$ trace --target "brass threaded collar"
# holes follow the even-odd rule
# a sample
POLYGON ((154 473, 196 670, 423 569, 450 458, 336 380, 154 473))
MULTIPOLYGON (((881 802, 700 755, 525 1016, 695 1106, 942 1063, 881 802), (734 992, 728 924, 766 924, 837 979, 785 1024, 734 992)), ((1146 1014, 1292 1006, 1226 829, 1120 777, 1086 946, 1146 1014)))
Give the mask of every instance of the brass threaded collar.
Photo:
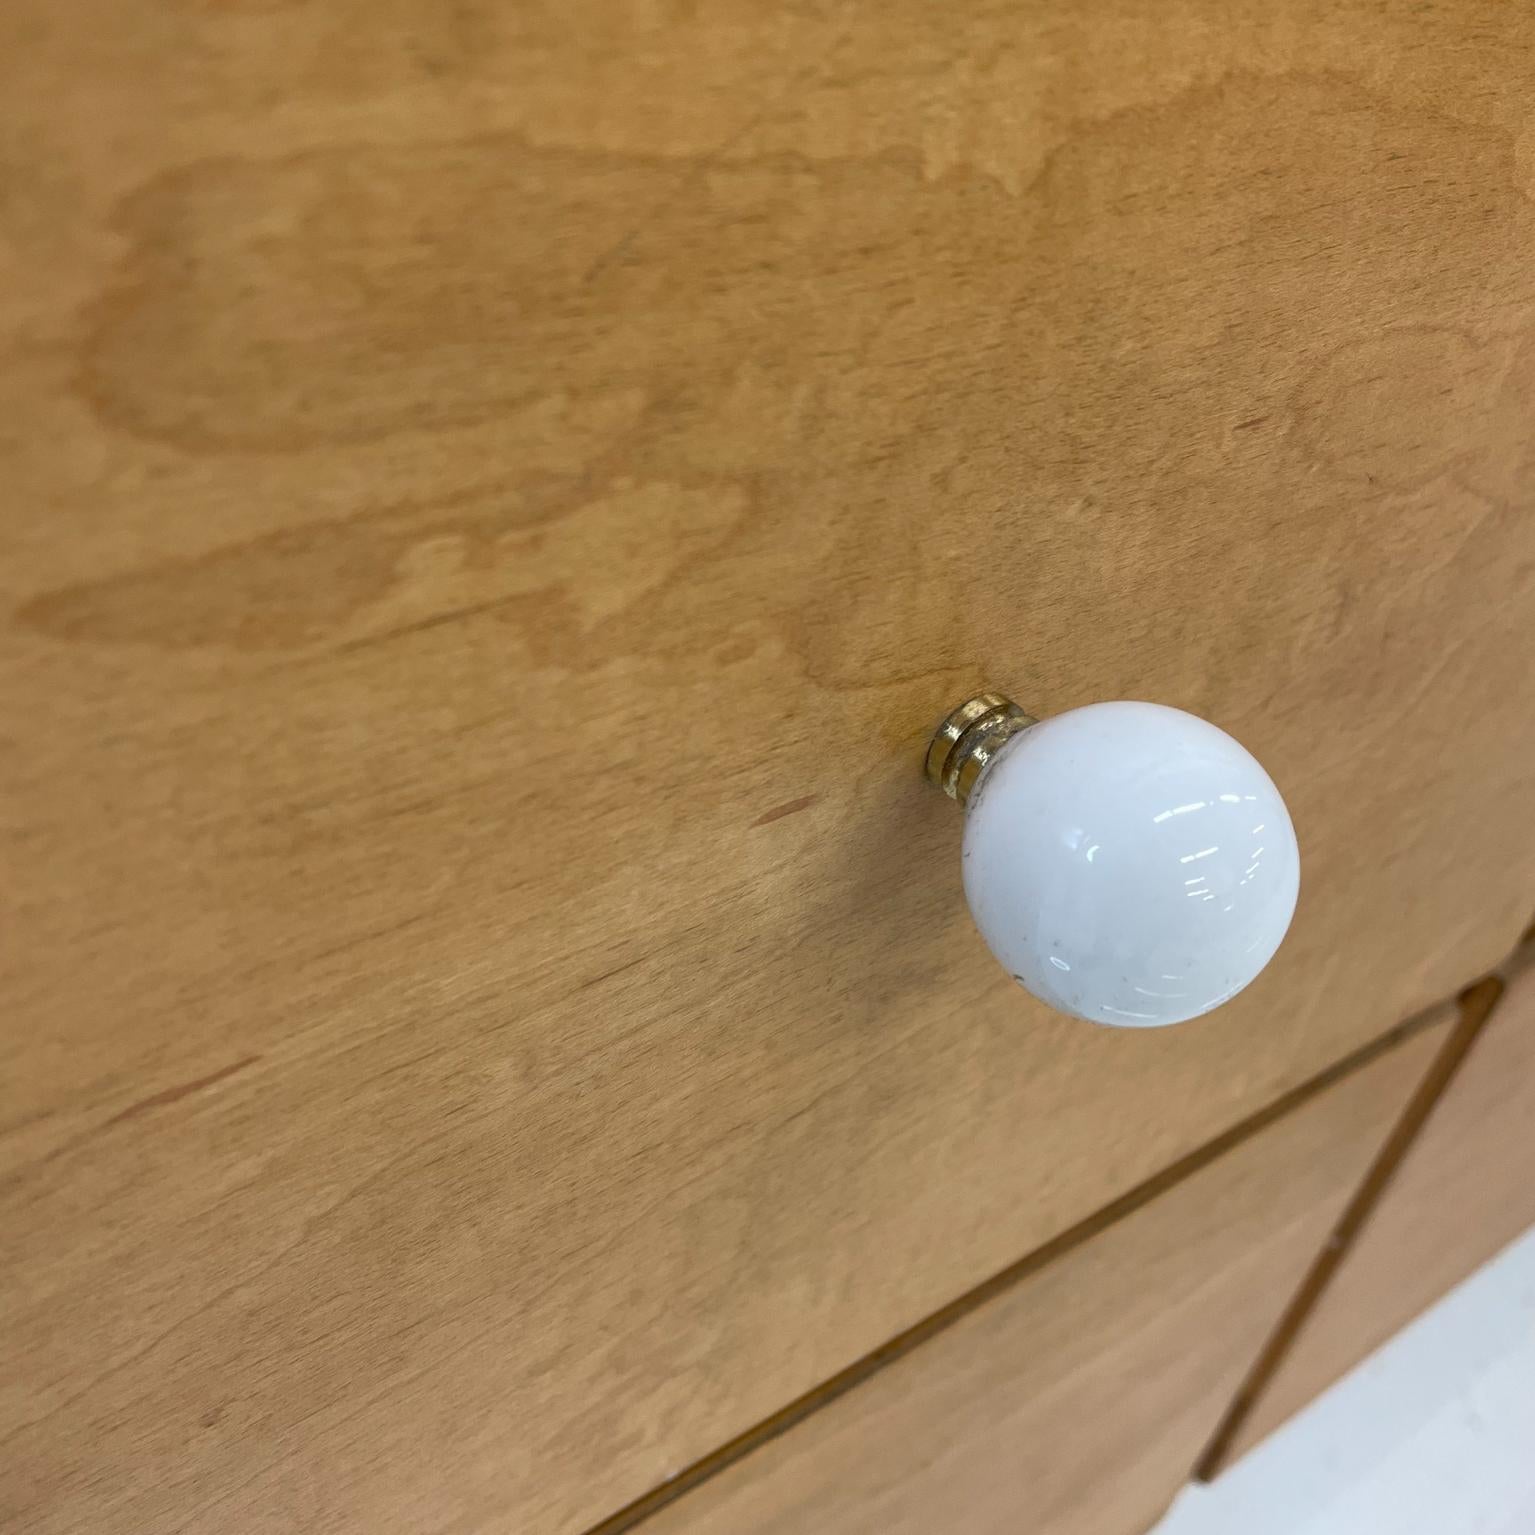
POLYGON ((964 807, 983 769, 1010 738, 1038 721, 1002 694, 984 691, 963 702, 943 720, 928 745, 925 762, 925 776, 964 807))

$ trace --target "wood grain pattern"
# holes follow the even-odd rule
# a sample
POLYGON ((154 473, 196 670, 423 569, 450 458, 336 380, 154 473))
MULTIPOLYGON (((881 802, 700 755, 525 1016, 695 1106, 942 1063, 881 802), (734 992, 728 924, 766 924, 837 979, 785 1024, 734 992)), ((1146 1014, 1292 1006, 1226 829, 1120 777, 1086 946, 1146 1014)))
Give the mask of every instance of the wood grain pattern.
POLYGON ((1535 1197, 1528 1148, 1535 1104, 1535 950, 1526 951, 1521 974, 1504 995, 1363 1228, 1234 1435, 1223 1462, 1246 1452, 1514 1239, 1535 1225, 1535 1197))
POLYGON ((27 1530, 494 1529, 565 1535, 593 1522, 1488 964, 1510 945, 1535 881, 1530 694, 1535 565, 1527 407, 1535 377, 1530 21, 1509 6, 1147 4, 794 6, 165 0, 143 8, 17 0, 0 13, 0 444, 9 514, 0 524, 0 857, 4 863, 0 1513, 27 1530), (1043 1013, 993 969, 962 912, 953 809, 918 781, 918 751, 934 719, 982 679, 1045 713, 1100 697, 1147 696, 1209 714, 1259 752, 1291 799, 1307 866, 1295 932, 1270 973, 1233 1007, 1171 1033, 1108 1035, 1043 1013))
POLYGON ((927 1535, 937 1530, 1056 1535, 1142 1535, 1177 1493, 1249 1359, 1448 1031, 1442 1019, 1265 1128, 1141 1208, 1016 1284, 989 1304, 640 1525, 646 1535, 927 1535))

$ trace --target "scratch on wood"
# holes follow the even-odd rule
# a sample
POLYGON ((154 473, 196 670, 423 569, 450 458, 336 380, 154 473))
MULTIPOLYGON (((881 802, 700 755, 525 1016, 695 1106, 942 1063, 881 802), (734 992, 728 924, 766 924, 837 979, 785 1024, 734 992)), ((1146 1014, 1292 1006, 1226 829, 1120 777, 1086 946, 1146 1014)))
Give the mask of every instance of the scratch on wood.
POLYGON ((810 794, 778 806, 765 812, 750 824, 755 828, 799 812, 813 805, 819 798, 819 794, 810 794))
POLYGON ((170 1104, 222 1081, 258 1062, 263 1057, 255 1055, 239 1060, 204 1077, 159 1091, 131 1105, 104 1121, 100 1128, 107 1129, 155 1108, 170 1104))
POLYGON ((635 967, 643 963, 648 956, 642 955, 634 959, 581 981, 575 989, 579 991, 587 989, 635 967))

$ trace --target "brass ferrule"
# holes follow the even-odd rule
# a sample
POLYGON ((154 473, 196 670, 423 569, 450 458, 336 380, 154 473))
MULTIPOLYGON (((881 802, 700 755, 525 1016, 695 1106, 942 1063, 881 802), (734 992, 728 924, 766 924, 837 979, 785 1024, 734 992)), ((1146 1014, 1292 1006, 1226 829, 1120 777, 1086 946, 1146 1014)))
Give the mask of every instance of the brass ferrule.
POLYGON ((963 807, 986 765, 1013 736, 1038 722, 1004 695, 988 692, 974 696, 949 713, 937 730, 928 746, 925 762, 925 776, 963 807))

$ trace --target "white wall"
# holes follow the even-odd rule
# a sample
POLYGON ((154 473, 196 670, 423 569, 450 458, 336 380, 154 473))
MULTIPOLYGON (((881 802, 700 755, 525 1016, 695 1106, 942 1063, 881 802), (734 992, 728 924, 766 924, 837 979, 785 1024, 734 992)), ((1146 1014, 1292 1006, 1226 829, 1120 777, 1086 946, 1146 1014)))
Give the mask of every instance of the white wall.
POLYGON ((1208 1487, 1189 1487, 1153 1535, 1535 1535, 1535 1235, 1533 1230, 1509 1247, 1208 1487))

